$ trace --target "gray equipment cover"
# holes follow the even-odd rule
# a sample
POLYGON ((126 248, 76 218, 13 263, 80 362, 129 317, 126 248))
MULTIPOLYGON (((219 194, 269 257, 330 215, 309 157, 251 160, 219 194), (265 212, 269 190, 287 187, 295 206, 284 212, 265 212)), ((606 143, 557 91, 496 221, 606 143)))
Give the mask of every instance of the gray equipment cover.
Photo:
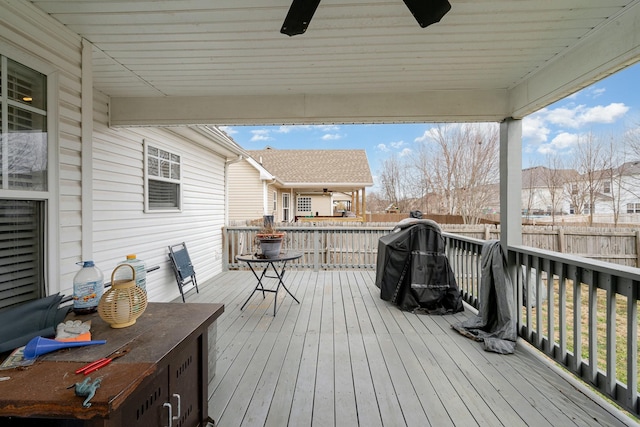
POLYGON ((47 297, 27 302, 21 305, 4 309, 0 313, 0 353, 8 351, 25 345, 33 338, 37 336, 50 337, 54 336, 56 331, 56 327, 65 317, 69 311, 70 307, 58 307, 64 297, 58 293, 47 297))
POLYGON ((381 299, 391 302, 403 310, 429 314, 447 314, 463 311, 462 298, 445 252, 445 240, 437 223, 426 219, 407 219, 400 222, 391 233, 379 238, 376 277, 376 286, 381 290, 380 295, 381 299))
POLYGON ((506 259, 499 241, 488 241, 483 246, 481 255, 482 261, 482 271, 479 302, 479 312, 477 316, 451 326, 461 334, 477 341, 484 341, 484 350, 504 354, 510 354, 515 352, 517 335, 516 318, 513 283, 507 271, 506 259))

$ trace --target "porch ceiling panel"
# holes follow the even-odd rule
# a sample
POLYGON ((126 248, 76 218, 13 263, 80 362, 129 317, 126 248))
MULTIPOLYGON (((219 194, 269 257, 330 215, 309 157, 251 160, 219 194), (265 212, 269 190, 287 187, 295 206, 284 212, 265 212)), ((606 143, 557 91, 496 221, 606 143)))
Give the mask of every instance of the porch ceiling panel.
POLYGON ((141 0, 104 2, 85 0, 36 0, 31 3, 94 44, 94 86, 112 97, 111 121, 113 125, 299 123, 332 122, 437 121, 501 120, 508 116, 523 116, 639 59, 640 0, 450 0, 453 9, 438 23, 421 29, 401 0, 322 0, 305 34, 291 37, 278 33, 292 0, 141 0))

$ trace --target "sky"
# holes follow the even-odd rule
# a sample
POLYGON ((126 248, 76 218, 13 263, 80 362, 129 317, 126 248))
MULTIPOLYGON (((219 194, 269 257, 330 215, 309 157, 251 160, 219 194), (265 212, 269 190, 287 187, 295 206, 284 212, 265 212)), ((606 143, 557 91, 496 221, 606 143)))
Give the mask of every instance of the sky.
MULTIPOLYGON (((640 63, 625 69, 599 82, 524 118, 522 123, 523 151, 523 168, 546 164, 546 157, 551 154, 569 158, 580 136, 590 132, 596 135, 620 137, 626 132, 640 132, 640 63)), ((279 149, 365 149, 375 184, 384 160, 394 154, 400 157, 411 155, 428 135, 433 123, 416 124, 299 125, 295 126, 226 126, 220 127, 243 148, 249 150, 259 150, 269 146, 279 149)))

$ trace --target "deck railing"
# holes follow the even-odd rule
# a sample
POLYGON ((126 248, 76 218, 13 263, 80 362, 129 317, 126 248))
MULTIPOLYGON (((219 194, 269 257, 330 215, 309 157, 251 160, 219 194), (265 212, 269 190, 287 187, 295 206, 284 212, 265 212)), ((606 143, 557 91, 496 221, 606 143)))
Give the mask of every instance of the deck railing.
MULTIPOLYGON (((324 269, 355 268, 375 269, 378 243, 379 238, 389 233, 392 227, 336 226, 307 226, 279 226, 277 230, 286 232, 283 243, 284 249, 302 252, 303 257, 291 263, 289 268, 312 268, 317 271, 324 269)), ((242 263, 238 263, 235 258, 238 254, 248 254, 257 252, 255 236, 261 227, 253 226, 230 226, 223 229, 223 237, 225 241, 224 262, 227 269, 233 269, 245 267, 242 263)))
MULTIPOLYGON (((516 286, 516 301, 519 335, 548 356, 634 414, 640 414, 638 394, 638 301, 640 290, 640 269, 612 264, 590 259, 522 246, 508 247, 510 272, 516 286)), ((344 268, 376 269, 378 238, 389 233, 392 227, 297 227, 281 227, 286 233, 285 249, 303 251, 303 257, 292 264, 291 268, 335 269, 344 268)), ((447 243, 447 254, 465 301, 477 308, 482 272, 480 254, 485 241, 450 233, 443 233, 447 243)), ((237 254, 255 252, 254 236, 259 227, 227 227, 225 231, 225 261, 230 269, 243 267, 234 260, 237 254)))
MULTIPOLYGON (((640 269, 616 265, 586 258, 520 246, 511 246, 508 250, 511 277, 515 278, 518 313, 518 330, 520 336, 548 356, 632 413, 640 415, 640 404, 638 398, 638 298, 640 287, 640 269)), ((466 301, 477 307, 481 275, 480 254, 484 241, 445 233, 449 258, 461 291, 466 301)))

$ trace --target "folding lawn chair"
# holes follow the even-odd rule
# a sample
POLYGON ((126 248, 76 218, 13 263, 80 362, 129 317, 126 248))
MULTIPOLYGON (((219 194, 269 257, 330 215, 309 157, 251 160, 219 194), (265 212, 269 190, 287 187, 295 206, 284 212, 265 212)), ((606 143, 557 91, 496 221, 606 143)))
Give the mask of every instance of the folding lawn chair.
POLYGON ((183 241, 182 243, 168 246, 169 250, 169 257, 177 282, 182 298, 183 302, 185 302, 185 298, 184 293, 187 292, 195 287, 197 293, 199 293, 196 279, 196 275, 185 244, 183 241))

